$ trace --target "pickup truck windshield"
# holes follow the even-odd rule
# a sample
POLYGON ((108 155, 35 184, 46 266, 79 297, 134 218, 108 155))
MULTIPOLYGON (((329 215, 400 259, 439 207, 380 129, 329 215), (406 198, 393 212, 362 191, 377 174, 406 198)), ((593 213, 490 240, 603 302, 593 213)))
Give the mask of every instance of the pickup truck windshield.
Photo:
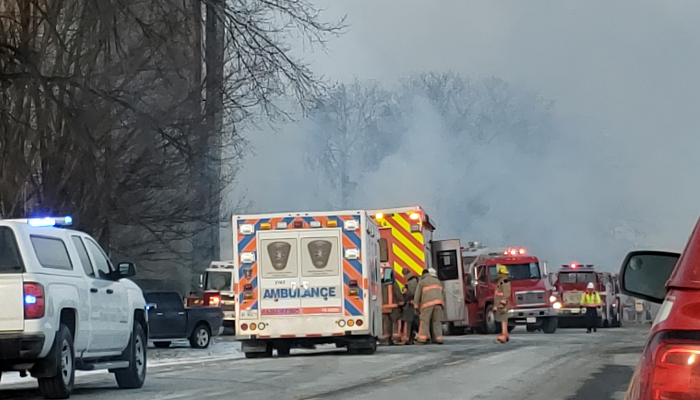
POLYGON ((206 290, 228 291, 232 291, 232 272, 216 272, 208 271, 207 274, 207 279, 205 289, 206 290))
POLYGON ((5 273, 20 273, 24 271, 23 265, 19 253, 18 247, 13 233, 11 229, 6 227, 0 227, 0 274, 5 273))
POLYGON ((567 283, 571 284, 578 283, 596 283, 596 278, 595 273, 589 272, 587 273, 560 273, 558 279, 559 283, 567 283))

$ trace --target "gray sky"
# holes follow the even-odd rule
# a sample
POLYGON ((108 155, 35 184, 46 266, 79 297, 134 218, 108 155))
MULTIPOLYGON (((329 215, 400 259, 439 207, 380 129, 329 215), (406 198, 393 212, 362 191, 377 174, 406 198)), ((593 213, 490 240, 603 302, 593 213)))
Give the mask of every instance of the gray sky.
MULTIPOLYGON (((347 13, 350 29, 345 35, 328 43, 326 51, 295 50, 317 73, 334 80, 373 79, 390 85, 411 72, 451 70, 473 78, 496 76, 555 101, 555 115, 563 138, 550 162, 560 179, 557 187, 547 187, 542 196, 559 196, 558 205, 572 200, 570 206, 562 206, 553 222, 574 233, 577 225, 602 216, 611 220, 623 216, 626 222, 619 226, 617 236, 627 236, 631 230, 641 230, 644 236, 641 245, 681 249, 700 211, 700 190, 695 186, 699 169, 700 125, 700 1, 546 1, 392 0, 316 0, 330 20, 347 13), (568 228, 566 215, 573 215, 568 228)), ((317 193, 272 200, 265 197, 266 187, 275 186, 297 194, 293 178, 306 173, 299 159, 288 155, 295 149, 299 127, 286 127, 277 132, 252 132, 248 133, 257 155, 246 160, 247 169, 241 174, 240 187, 256 204, 255 212, 296 209, 308 203, 318 207, 317 193)), ((567 241, 548 248, 544 243, 533 243, 538 250, 553 254, 553 262, 568 262, 564 253, 583 262, 593 259, 618 265, 631 244, 609 244, 587 238, 596 231, 582 228, 582 236, 565 235, 567 241), (602 246, 603 257, 590 255, 602 246), (587 244, 576 247, 576 239, 587 244)))

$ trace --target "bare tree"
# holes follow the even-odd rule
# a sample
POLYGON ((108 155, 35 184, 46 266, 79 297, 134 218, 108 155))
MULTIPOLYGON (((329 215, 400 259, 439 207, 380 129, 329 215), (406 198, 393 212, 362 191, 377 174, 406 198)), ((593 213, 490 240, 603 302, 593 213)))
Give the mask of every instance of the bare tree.
POLYGON ((340 189, 341 207, 346 208, 359 179, 365 173, 375 170, 386 156, 392 154, 399 146, 399 138, 403 131, 398 104, 395 94, 382 88, 375 83, 363 83, 356 80, 349 84, 337 83, 324 97, 320 98, 310 115, 310 129, 307 141, 305 160, 310 167, 322 169, 333 186, 340 189))
POLYGON ((245 141, 239 134, 246 123, 263 114, 276 118, 283 116, 273 105, 276 98, 292 95, 306 109, 323 86, 305 66, 290 56, 288 36, 297 33, 317 44, 341 30, 344 25, 321 23, 319 11, 306 1, 250 0, 227 1, 191 0, 180 2, 169 0, 5 0, 0 5, 0 183, 0 210, 4 217, 16 217, 34 213, 73 213, 79 228, 92 232, 105 247, 140 261, 168 259, 184 263, 195 262, 186 253, 207 254, 192 239, 218 223, 221 188, 232 183, 245 141), (202 51, 204 18, 217 22, 213 28, 227 42, 224 51, 202 51), (221 77, 203 76, 202 70, 221 77))

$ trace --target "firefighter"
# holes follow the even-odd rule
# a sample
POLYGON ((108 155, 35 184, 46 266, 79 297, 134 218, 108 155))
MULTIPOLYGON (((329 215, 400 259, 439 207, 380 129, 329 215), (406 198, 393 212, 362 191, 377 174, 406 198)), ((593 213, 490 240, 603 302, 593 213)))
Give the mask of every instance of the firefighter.
POLYGON ((391 276, 390 281, 385 281, 383 285, 383 294, 384 304, 382 305, 383 311, 383 339, 388 345, 392 345, 396 342, 400 341, 401 337, 401 333, 399 329, 398 324, 402 317, 403 295, 397 281, 394 277, 393 270, 391 270, 391 276))
POLYGON ((432 331, 432 343, 442 344, 443 340, 442 329, 442 316, 445 303, 444 292, 441 282, 437 278, 437 272, 431 268, 428 270, 424 270, 416 288, 414 298, 414 305, 418 311, 420 316, 419 331, 417 339, 418 343, 425 344, 431 337, 431 329, 432 331))
POLYGON ((498 282, 495 292, 494 303, 496 304, 495 317, 496 322, 501 322, 501 333, 496 340, 497 343, 505 343, 509 341, 508 325, 508 321, 510 306, 511 288, 511 284, 508 279, 509 273, 506 265, 498 264, 497 269, 498 282))
POLYGON ((406 280, 406 284, 403 289, 404 306, 403 307, 403 324, 401 342, 398 344, 412 344, 415 330, 414 326, 418 325, 415 321, 417 318, 413 301, 418 283, 418 277, 413 274, 408 268, 403 268, 402 273, 406 280))
POLYGON ((586 322, 587 333, 591 333, 592 330, 597 333, 597 321, 598 319, 597 310, 601 303, 601 298, 598 292, 595 291, 595 286, 593 282, 588 283, 586 291, 583 294, 581 300, 581 306, 585 308, 586 312, 585 316, 586 322))

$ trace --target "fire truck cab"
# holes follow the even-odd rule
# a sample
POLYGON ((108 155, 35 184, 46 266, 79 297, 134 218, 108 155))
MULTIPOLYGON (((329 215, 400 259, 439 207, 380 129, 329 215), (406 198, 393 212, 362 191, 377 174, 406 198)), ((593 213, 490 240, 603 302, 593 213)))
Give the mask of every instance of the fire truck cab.
POLYGON ((223 323, 225 327, 235 327, 235 296, 233 288, 234 276, 234 265, 233 261, 213 261, 210 265, 200 277, 199 290, 190 292, 185 306, 190 307, 204 306, 213 307, 220 306, 224 315, 223 323))
POLYGON ((596 291, 600 294, 602 304, 598 309, 599 320, 598 325, 602 327, 621 327, 621 313, 620 284, 616 274, 597 271, 593 265, 572 263, 568 265, 563 265, 556 275, 550 276, 550 282, 554 287, 553 294, 563 306, 557 310, 560 327, 580 326, 584 323, 585 313, 581 311, 581 298, 589 283, 594 283, 596 291))
POLYGON ((546 333, 555 333, 557 326, 557 316, 552 298, 546 286, 542 265, 537 257, 530 255, 522 248, 486 248, 477 242, 469 242, 467 248, 460 248, 458 239, 433 242, 435 263, 439 279, 444 283, 447 302, 444 322, 449 333, 459 333, 468 329, 483 333, 497 333, 500 327, 496 324, 493 304, 497 280, 497 264, 505 264, 509 271, 512 290, 509 323, 509 331, 517 325, 526 325, 528 331, 542 330, 546 333))

